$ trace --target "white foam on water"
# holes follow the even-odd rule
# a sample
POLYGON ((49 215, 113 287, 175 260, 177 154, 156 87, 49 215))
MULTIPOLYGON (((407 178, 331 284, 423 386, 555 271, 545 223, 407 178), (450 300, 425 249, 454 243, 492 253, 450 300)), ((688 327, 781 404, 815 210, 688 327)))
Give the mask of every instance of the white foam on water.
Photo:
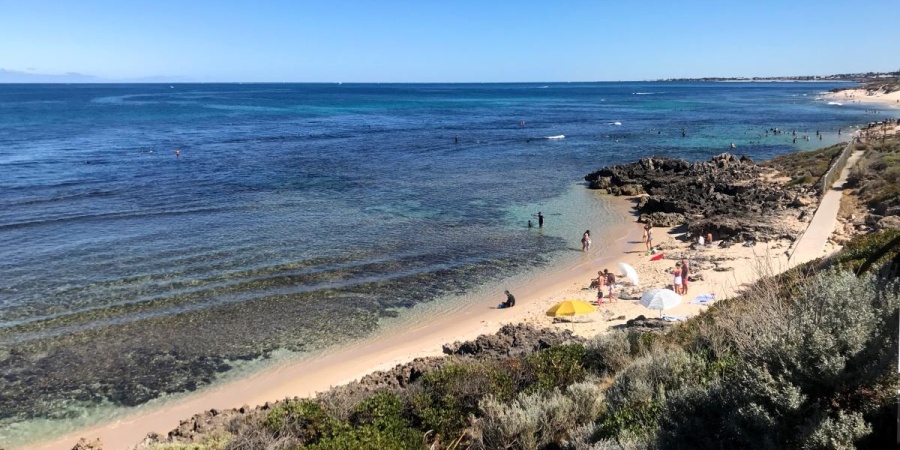
POLYGON ((827 102, 827 105, 843 106, 843 104, 839 102, 827 102))
POLYGON ((564 139, 565 137, 565 135, 555 135, 553 136, 547 136, 546 139, 550 139, 554 140, 559 139, 564 139))

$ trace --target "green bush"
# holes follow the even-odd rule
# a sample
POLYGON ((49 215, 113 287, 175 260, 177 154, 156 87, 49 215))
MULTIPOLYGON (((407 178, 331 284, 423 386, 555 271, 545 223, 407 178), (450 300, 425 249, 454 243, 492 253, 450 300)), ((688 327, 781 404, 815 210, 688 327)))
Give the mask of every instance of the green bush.
POLYGON ((570 431, 590 423, 599 412, 602 404, 602 393, 595 383, 576 383, 568 387, 564 393, 558 390, 528 394, 522 392, 510 403, 501 402, 490 396, 480 403, 481 417, 475 423, 471 432, 473 447, 483 449, 538 449, 570 438, 570 431))
POLYGON ((618 375, 606 393, 606 408, 600 419, 600 437, 614 438, 624 436, 650 440, 656 432, 658 418, 664 409, 668 394, 684 386, 699 385, 706 382, 708 370, 706 361, 702 358, 695 357, 680 349, 674 349, 665 352, 659 351, 638 359, 618 375))
POLYGON ((616 374, 632 362, 633 358, 631 351, 631 345, 628 338, 628 334, 624 332, 610 332, 610 333, 598 335, 590 340, 585 345, 585 351, 584 366, 593 373, 606 376, 616 374))
POLYGON ((329 417, 317 402, 307 399, 299 400, 286 400, 276 406, 266 414, 263 425, 267 430, 271 431, 276 438, 286 436, 297 438, 302 442, 314 442, 322 436, 329 433, 335 425, 334 420, 329 417))
POLYGON ((469 421, 469 415, 477 412, 479 401, 490 393, 503 400, 511 399, 515 393, 512 377, 494 365, 476 362, 461 362, 446 365, 423 376, 419 384, 420 391, 414 395, 412 400, 414 412, 425 430, 432 430, 444 439, 452 439, 461 435, 469 421))
MULTIPOLYGON (((742 351, 733 367, 704 387, 700 385, 675 391, 668 398, 659 419, 656 446, 660 448, 719 448, 723 446, 755 448, 852 448, 861 442, 884 443, 895 435, 887 417, 899 379, 895 372, 899 302, 896 283, 870 276, 857 277, 849 272, 831 269, 821 272, 798 287, 799 293, 783 308, 777 303, 751 312, 767 319, 754 326, 732 330, 730 336, 737 340, 753 340, 754 347, 734 346, 742 351)), ((612 410, 616 396, 607 393, 612 410)))
POLYGON ((211 434, 205 437, 198 443, 179 443, 157 444, 151 446, 146 450, 224 450, 231 440, 231 435, 220 432, 211 434))
POLYGON ((373 395, 358 405, 350 423, 343 423, 332 428, 329 434, 306 448, 318 450, 399 450, 424 448, 423 433, 414 428, 406 416, 404 401, 394 393, 383 391, 373 395))
POLYGON ((536 381, 529 391, 545 391, 557 388, 561 388, 583 380, 587 374, 583 363, 586 353, 585 348, 577 344, 568 344, 548 348, 532 354, 527 357, 527 365, 535 376, 536 381))

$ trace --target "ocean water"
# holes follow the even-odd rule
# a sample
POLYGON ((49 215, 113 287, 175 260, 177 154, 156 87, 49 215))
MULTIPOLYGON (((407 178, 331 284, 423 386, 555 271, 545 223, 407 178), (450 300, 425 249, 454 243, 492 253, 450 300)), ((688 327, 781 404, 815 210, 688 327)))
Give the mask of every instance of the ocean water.
POLYGON ((383 331, 386 323, 401 323, 425 305, 460 303, 492 283, 576 259, 580 232, 619 221, 603 198, 587 193, 580 178, 596 168, 654 155, 703 160, 737 145, 735 152, 757 159, 837 143, 837 132, 879 118, 857 105, 829 105, 817 95, 837 85, 821 83, 559 83, 555 84, 340 84, 0 85, 0 444, 13 445, 158 399, 200 389, 250 364, 324 350, 383 331), (526 222, 540 209, 548 218, 544 230, 527 229, 526 222), (765 137, 765 129, 798 130, 796 144, 791 133, 765 137))

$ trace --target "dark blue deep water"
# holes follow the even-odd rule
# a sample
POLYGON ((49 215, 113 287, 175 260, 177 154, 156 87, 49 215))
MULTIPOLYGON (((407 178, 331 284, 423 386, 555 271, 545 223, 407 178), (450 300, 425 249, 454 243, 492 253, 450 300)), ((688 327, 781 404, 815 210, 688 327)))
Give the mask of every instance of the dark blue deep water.
MULTIPOLYGON (((557 234, 529 232, 524 226, 528 213, 580 186, 581 177, 599 167, 655 154, 702 160, 737 145, 737 152, 759 160, 800 148, 814 148, 835 142, 837 130, 872 120, 863 107, 828 105, 816 95, 837 85, 794 83, 574 83, 570 84, 296 85, 285 84, 71 85, 0 85, 0 430, 0 440, 22 438, 23 424, 41 420, 69 420, 96 406, 137 406, 162 395, 190 391, 211 383, 241 361, 259 359, 280 350, 312 351, 376 333, 380 320, 444 295, 463 293, 494 279, 547 263, 572 244, 557 234), (790 134, 763 137, 764 129, 774 127, 810 135, 823 130, 825 139, 792 143, 790 134)), ((561 212, 546 210, 549 220, 564 220, 561 212)))

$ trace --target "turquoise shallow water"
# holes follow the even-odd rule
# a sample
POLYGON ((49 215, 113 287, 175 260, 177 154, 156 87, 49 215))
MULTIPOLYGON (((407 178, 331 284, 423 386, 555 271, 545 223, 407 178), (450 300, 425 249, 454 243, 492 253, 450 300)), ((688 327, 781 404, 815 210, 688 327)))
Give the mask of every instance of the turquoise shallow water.
POLYGON ((603 217, 583 223, 584 203, 572 201, 582 176, 599 167, 654 154, 704 160, 736 143, 738 152, 760 160, 799 148, 815 148, 836 141, 836 130, 872 120, 863 107, 830 105, 816 98, 829 84, 567 83, 563 84, 386 85, 0 85, 0 443, 33 439, 33 422, 72 423, 96 411, 141 405, 157 397, 198 390, 248 362, 271 356, 316 351, 379 332, 385 320, 403 314, 415 304, 465 296, 493 282, 568 258, 584 227, 604 227, 603 217), (763 135, 765 129, 775 127, 813 136, 813 141, 763 135), (548 216, 547 230, 528 230, 524 223, 539 209, 548 216))

